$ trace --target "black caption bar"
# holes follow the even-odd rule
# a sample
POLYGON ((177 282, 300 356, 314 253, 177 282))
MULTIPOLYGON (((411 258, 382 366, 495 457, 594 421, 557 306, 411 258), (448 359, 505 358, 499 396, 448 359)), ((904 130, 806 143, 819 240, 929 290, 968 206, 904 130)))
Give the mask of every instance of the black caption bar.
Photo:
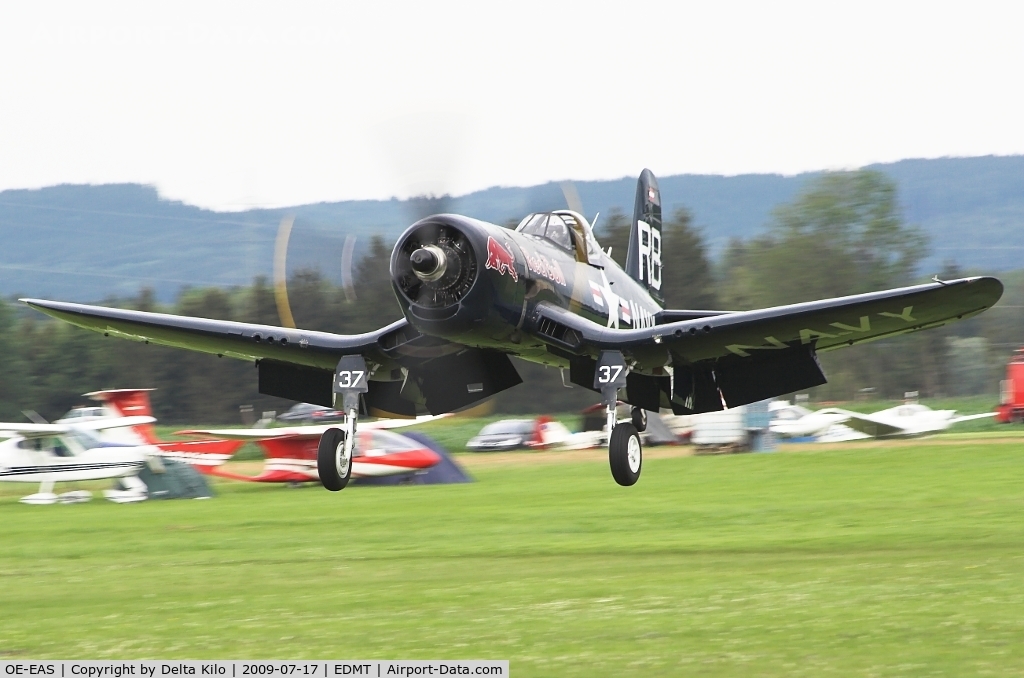
POLYGON ((298 660, 294 661, 272 660, 212 660, 208 661, 136 660, 129 661, 57 660, 0 660, 0 678, 176 678, 180 677, 267 678, 289 677, 296 678, 411 678, 423 676, 509 676, 509 660, 298 660))

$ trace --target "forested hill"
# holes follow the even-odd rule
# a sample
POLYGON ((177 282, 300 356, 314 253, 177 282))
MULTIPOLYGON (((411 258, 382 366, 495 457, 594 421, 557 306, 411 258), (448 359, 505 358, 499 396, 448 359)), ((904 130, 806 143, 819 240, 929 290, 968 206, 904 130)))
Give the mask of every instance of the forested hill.
MULTIPOLYGON (((152 187, 129 184, 0 191, 0 295, 32 295, 79 301, 97 301, 109 296, 133 296, 142 285, 153 287, 161 299, 170 300, 183 286, 246 285, 256 276, 271 274, 273 242, 282 215, 296 215, 289 253, 289 271, 315 265, 335 279, 339 278, 341 252, 345 234, 356 234, 360 250, 374 233, 391 241, 428 206, 400 200, 323 203, 285 209, 222 213, 161 199, 152 187)), ((946 259, 967 268, 989 272, 1023 267, 1024 261, 1024 156, 910 160, 874 166, 897 181, 906 221, 920 225, 931 237, 931 254, 920 273, 936 272, 946 259)), ((791 200, 812 174, 789 177, 778 175, 745 175, 737 176, 683 175, 659 177, 666 211, 685 206, 692 212, 716 257, 730 237, 748 238, 762 231, 776 205, 791 200)), ((442 208, 497 223, 516 221, 528 212, 565 206, 559 184, 551 183, 527 188, 492 188, 448 201, 442 208)), ((576 186, 589 217, 616 208, 628 214, 632 209, 635 177, 609 181, 577 182, 576 186)))

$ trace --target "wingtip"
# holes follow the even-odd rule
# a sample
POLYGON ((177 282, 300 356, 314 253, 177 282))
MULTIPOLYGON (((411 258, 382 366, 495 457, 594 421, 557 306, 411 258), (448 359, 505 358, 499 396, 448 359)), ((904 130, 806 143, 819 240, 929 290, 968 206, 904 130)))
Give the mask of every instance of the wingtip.
POLYGON ((948 281, 936 281, 942 285, 960 284, 975 285, 981 286, 976 289, 987 291, 991 299, 991 305, 993 305, 1001 298, 1005 288, 1001 280, 993 276, 971 276, 948 281))
POLYGON ((31 298, 20 298, 19 300, 30 307, 42 312, 68 310, 75 305, 68 302, 63 302, 31 298))

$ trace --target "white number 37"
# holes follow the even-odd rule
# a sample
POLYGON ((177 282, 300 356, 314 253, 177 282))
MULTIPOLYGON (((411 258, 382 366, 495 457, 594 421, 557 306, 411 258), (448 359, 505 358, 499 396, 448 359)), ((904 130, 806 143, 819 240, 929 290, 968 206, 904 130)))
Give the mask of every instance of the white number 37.
POLYGON ((337 373, 337 386, 340 388, 355 388, 359 386, 365 375, 365 372, 356 370, 342 370, 337 373))

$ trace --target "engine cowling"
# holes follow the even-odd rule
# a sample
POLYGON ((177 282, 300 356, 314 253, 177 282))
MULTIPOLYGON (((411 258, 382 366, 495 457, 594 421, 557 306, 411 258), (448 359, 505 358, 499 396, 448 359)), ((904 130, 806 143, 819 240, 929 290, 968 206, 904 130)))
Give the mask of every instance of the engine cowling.
POLYGON ((479 263, 471 241, 465 232, 452 224, 428 219, 411 227, 397 244, 391 262, 392 276, 396 289, 412 307, 415 314, 430 317, 445 317, 438 311, 449 310, 454 314, 460 303, 468 296, 479 276, 479 263), (416 313, 425 309, 426 314, 416 313))

